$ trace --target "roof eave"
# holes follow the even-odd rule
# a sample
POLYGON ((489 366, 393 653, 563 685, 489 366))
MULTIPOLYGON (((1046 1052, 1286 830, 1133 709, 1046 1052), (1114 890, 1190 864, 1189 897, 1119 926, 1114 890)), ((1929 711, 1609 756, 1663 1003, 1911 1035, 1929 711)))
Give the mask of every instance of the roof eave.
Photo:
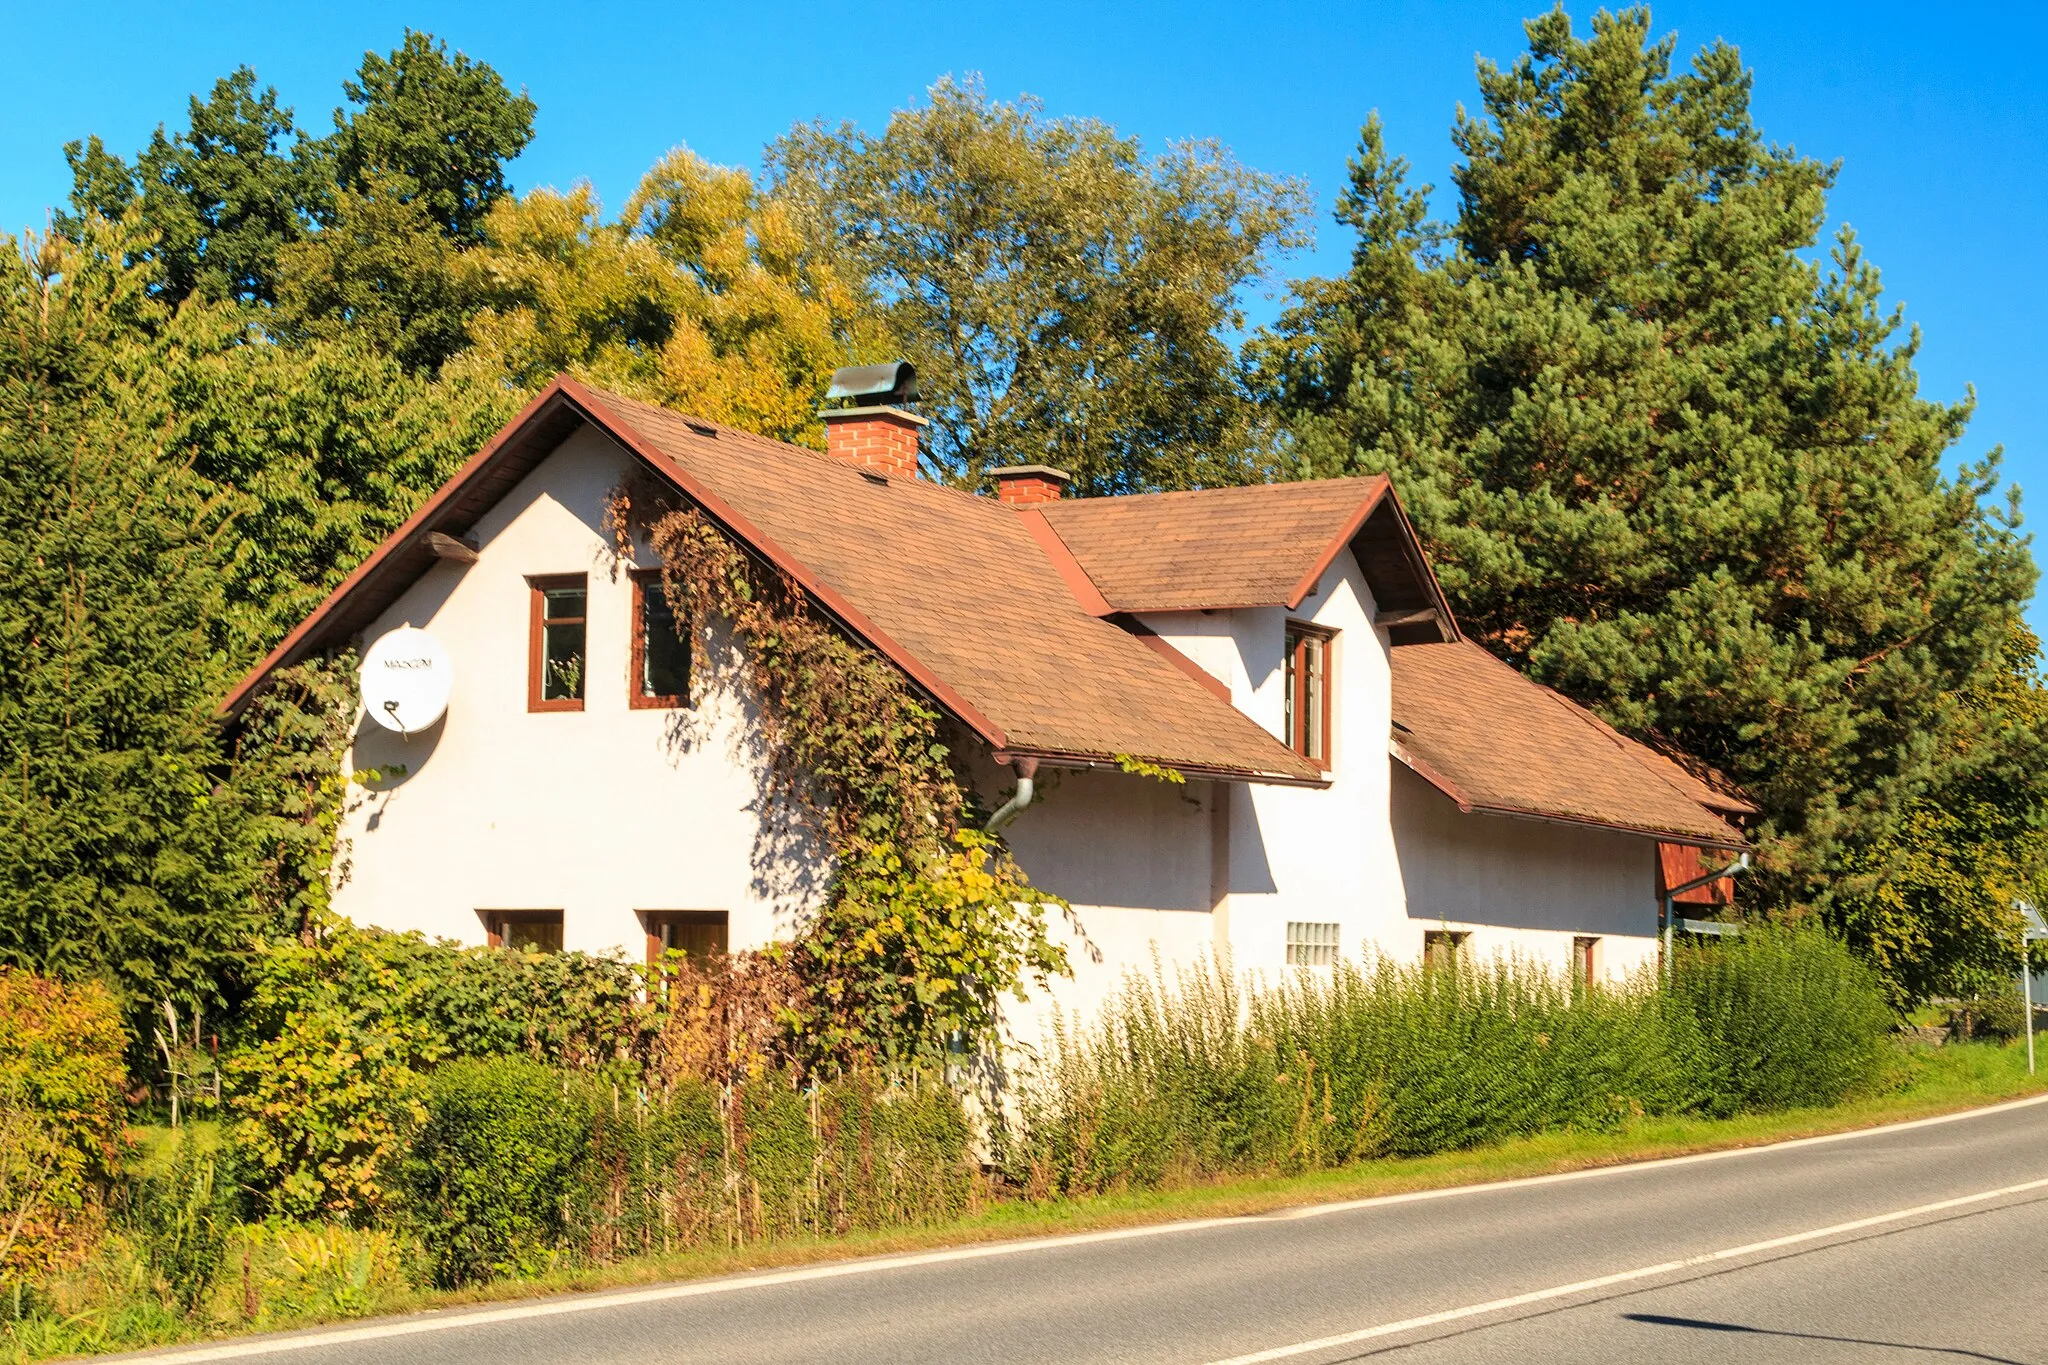
POLYGON ((431 530, 456 495, 494 464, 513 441, 564 399, 567 376, 557 376, 391 534, 235 685, 220 704, 219 714, 230 719, 237 717, 273 672, 294 663, 320 646, 322 633, 343 603, 367 582, 377 576, 400 549, 431 530))
POLYGON ((323 643, 322 634, 344 603, 384 569, 401 549, 432 529, 448 505, 475 480, 483 476, 512 443, 555 408, 566 406, 684 494, 730 535, 747 545, 795 583, 841 626, 891 660, 922 691, 996 749, 1006 744, 1006 732, 939 678, 836 591, 816 579, 808 569, 708 488, 642 439, 637 431, 582 383, 560 374, 358 566, 228 694, 219 711, 230 719, 238 715, 274 670, 292 664, 323 643))
MULTIPOLYGON (((1329 773, 1302 774, 1160 759, 1147 759, 1186 777, 1203 780, 1318 789, 1328 788, 1332 779, 1329 773)), ((995 762, 1006 764, 1022 759, 1031 759, 1044 766, 1082 770, 1128 771, 1124 760, 1118 756, 1022 746, 998 748, 992 755, 995 762)))
POLYGON ((1731 828, 1726 839, 1695 832, 1610 821, 1568 813, 1501 805, 1472 800, 1449 778, 1398 740, 1389 744, 1392 756, 1453 802, 1461 813, 1522 819, 1543 823, 1602 830, 1691 847, 1741 852, 1752 847, 1731 828))

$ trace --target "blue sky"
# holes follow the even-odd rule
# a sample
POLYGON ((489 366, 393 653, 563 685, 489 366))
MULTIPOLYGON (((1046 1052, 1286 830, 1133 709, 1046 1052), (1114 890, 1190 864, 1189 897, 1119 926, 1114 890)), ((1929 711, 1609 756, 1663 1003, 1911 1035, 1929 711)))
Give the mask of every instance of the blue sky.
MULTIPOLYGON (((1520 21, 1540 3, 1175 4, 883 5, 685 4, 604 7, 522 3, 150 4, 54 5, 7 2, 0 72, 0 228, 38 227, 69 187, 60 144, 93 131, 126 154, 161 121, 182 124, 185 97, 245 62, 319 131, 365 49, 390 50, 407 24, 436 33, 528 89, 539 105, 537 140, 512 170, 518 188, 587 180, 615 207, 657 155, 681 142, 720 162, 754 165, 762 144, 799 119, 848 119, 876 127, 941 74, 980 72, 996 96, 1033 92, 1055 113, 1099 116, 1155 147, 1172 138, 1216 137, 1257 168, 1307 178, 1326 212, 1367 112, 1381 111, 1391 145, 1428 181, 1446 183, 1454 107, 1475 102, 1474 55, 1509 61, 1521 49, 1520 21)), ((2048 386, 2037 374, 2048 338, 2048 274, 2033 263, 2048 207, 2048 89, 2038 55, 2048 44, 2048 6, 1665 2, 1654 9, 1658 32, 1676 32, 1682 55, 1719 36, 1738 44, 1756 76, 1756 113, 1767 138, 1844 165, 1830 213, 1855 227, 1894 300, 1925 333, 1919 370, 1928 396, 1954 401, 1974 383, 1980 404, 1960 458, 2004 445, 2008 479, 2048 491, 2048 386)), ((1349 240, 1324 214, 1316 247, 1282 266, 1289 276, 1341 269, 1349 240)), ((1275 305, 1251 300, 1255 321, 1275 305)))

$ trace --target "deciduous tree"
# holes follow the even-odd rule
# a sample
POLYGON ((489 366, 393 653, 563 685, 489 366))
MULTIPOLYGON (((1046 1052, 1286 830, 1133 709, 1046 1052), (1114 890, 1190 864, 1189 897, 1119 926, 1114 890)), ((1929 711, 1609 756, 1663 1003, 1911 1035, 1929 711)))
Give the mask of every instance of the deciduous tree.
POLYGON ((974 488, 991 468, 1021 462, 1048 463, 1074 474, 1077 493, 1100 494, 1243 480, 1261 466, 1260 424, 1241 384, 1233 333, 1242 326, 1241 294, 1265 275, 1276 253, 1305 242, 1306 187, 1246 168, 1214 142, 1180 142, 1156 157, 1098 120, 1048 118, 1038 101, 994 102, 978 84, 945 80, 931 88, 926 105, 898 112, 880 136, 847 126, 799 125, 769 150, 778 192, 804 203, 830 249, 883 307, 898 349, 917 365, 931 431, 924 454, 936 473, 974 488))
POLYGON ((310 214, 327 192, 316 156, 308 158, 290 108, 280 104, 274 87, 257 90, 255 72, 245 66, 216 82, 208 99, 191 96, 187 129, 170 135, 161 124, 132 167, 107 150, 97 134, 63 149, 73 174, 72 213, 59 218, 59 229, 74 232, 86 214, 116 220, 136 205, 148 238, 136 251, 159 267, 153 292, 173 304, 197 292, 207 298, 267 303, 275 299, 278 253, 307 233, 310 214))
POLYGON ((829 372, 852 354, 884 345, 871 310, 815 250, 787 201, 762 194, 745 170, 718 167, 679 147, 650 170, 616 222, 607 222, 587 185, 562 193, 543 189, 501 204, 486 223, 486 244, 463 257, 466 286, 484 307, 472 325, 476 346, 461 362, 529 391, 564 369, 613 388, 783 439, 822 443, 818 411, 829 372))

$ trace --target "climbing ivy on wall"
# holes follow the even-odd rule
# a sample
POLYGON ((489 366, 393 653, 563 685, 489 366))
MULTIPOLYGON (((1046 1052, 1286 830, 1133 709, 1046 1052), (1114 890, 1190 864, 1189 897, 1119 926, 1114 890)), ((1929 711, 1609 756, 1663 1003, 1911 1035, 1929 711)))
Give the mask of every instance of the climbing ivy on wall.
POLYGON ((800 586, 747 553, 697 509, 622 490, 613 499, 612 530, 623 548, 639 529, 662 562, 662 586, 679 622, 731 632, 731 651, 707 650, 714 682, 736 683, 757 700, 772 802, 817 839, 834 863, 824 896, 806 912, 794 940, 773 949, 794 970, 784 1023, 793 1060, 809 1069, 837 1069, 855 1062, 929 1060, 992 1043, 1000 1026, 1000 1000, 1067 972, 1067 952, 1048 935, 1052 914, 1073 918, 1067 903, 1031 885, 1000 840, 979 830, 983 813, 944 736, 944 719, 888 661, 817 614, 800 586))

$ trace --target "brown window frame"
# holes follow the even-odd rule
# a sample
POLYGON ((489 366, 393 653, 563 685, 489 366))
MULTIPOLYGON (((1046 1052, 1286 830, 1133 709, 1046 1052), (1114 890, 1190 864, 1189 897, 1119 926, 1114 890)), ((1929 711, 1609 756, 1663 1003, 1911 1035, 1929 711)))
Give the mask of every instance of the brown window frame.
POLYGON ((1572 972, 1574 983, 1586 987, 1592 987, 1596 982, 1596 954, 1600 940, 1600 936, 1574 935, 1572 949, 1572 972))
POLYGON ((1286 742, 1297 754, 1327 773, 1332 768, 1335 658, 1336 630, 1308 622, 1289 620, 1285 624, 1283 674, 1287 691, 1284 726, 1286 742), (1308 729, 1300 723, 1307 710, 1307 686, 1312 673, 1306 666, 1310 640, 1321 642, 1321 691, 1317 731, 1321 738, 1320 753, 1310 752, 1308 729))
POLYGON ((630 709, 679 709, 689 706, 688 689, 691 660, 688 650, 689 641, 685 636, 685 693, 668 695, 646 693, 642 690, 645 670, 647 632, 645 608, 646 594, 651 584, 657 592, 661 591, 660 569, 637 569, 630 573, 631 589, 629 669, 627 695, 630 709))
POLYGON ((589 690, 588 668, 589 656, 589 577, 586 573, 528 576, 530 595, 529 663, 528 676, 528 712, 582 712, 589 690), (585 593, 585 611, 581 619, 563 618, 556 624, 581 624, 585 630, 583 697, 546 699, 543 684, 545 664, 546 591, 580 585, 585 593))
POLYGON ((686 924, 717 929, 726 947, 714 951, 720 955, 730 952, 730 914, 726 911, 698 910, 643 910, 636 913, 641 920, 645 939, 645 960, 651 965, 660 962, 664 950, 658 926, 665 924, 686 924))
MULTIPOLYGON (((519 924, 552 923, 557 927, 559 939, 565 930, 565 913, 559 909, 498 910, 485 909, 477 912, 484 924, 488 946, 496 948, 506 947, 505 932, 508 926, 519 924)), ((563 951, 562 946, 552 951, 563 951)))

